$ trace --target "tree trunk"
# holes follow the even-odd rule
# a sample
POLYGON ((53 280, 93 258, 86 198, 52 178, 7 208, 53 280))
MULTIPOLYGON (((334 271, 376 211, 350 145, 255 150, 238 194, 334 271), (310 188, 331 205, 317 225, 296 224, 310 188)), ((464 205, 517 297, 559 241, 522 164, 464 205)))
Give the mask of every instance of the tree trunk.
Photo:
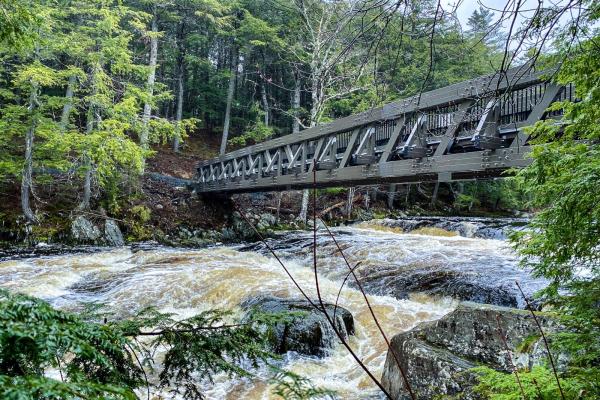
POLYGON ((177 98, 176 121, 176 128, 174 140, 173 145, 173 149, 175 152, 179 152, 181 133, 181 126, 183 106, 184 91, 183 72, 183 61, 182 59, 178 67, 177 85, 178 87, 177 98))
POLYGON ((270 117, 270 110, 267 96, 266 87, 263 79, 260 84, 261 90, 261 98, 263 106, 264 114, 264 122, 265 126, 269 127, 270 117))
POLYGON ((371 192, 369 188, 367 188, 365 193, 364 200, 364 206, 366 210, 368 210, 370 206, 370 194, 371 192))
POLYGON ((285 192, 281 191, 277 193, 277 197, 276 214, 276 221, 279 225, 280 221, 280 216, 281 206, 283 194, 285 192))
POLYGON ((63 107, 60 123, 59 127, 61 132, 65 131, 68 124, 71 111, 73 107, 73 101, 74 89, 76 82, 77 76, 73 75, 69 77, 65 97, 66 101, 63 107))
POLYGON ((185 58, 185 45, 184 41, 185 37, 185 23, 183 22, 179 24, 179 28, 177 34, 177 46, 178 50, 177 59, 177 96, 176 119, 176 129, 173 144, 173 149, 175 152, 179 152, 182 133, 181 130, 181 123, 183 110, 184 88, 185 58))
MULTIPOLYGON (((310 127, 316 126, 317 122, 318 115, 320 107, 319 103, 321 100, 318 94, 318 88, 319 82, 317 78, 313 78, 312 85, 312 101, 310 119, 310 127)), ((308 211, 308 204, 309 196, 308 189, 305 189, 303 193, 301 208, 299 216, 300 220, 306 223, 308 211)))
MULTIPOLYGON (((89 209, 90 205, 92 188, 91 186, 92 172, 92 164, 90 159, 89 154, 84 154, 84 166, 85 170, 83 190, 83 197, 81 202, 78 207, 79 210, 85 210, 89 209)), ((89 135, 93 131, 94 125, 94 120, 100 117, 94 115, 94 108, 91 104, 89 109, 88 109, 86 125, 86 135, 89 135)))
POLYGON ((396 184, 390 184, 388 190, 387 197, 387 201, 388 209, 393 210, 394 208, 394 203, 396 191, 396 184))
POLYGON ((292 97, 293 120, 292 127, 292 133, 300 133, 300 119, 299 121, 300 116, 301 96, 301 82, 299 74, 299 71, 296 70, 294 74, 295 78, 294 81, 294 89, 292 97))
POLYGON ((298 218, 298 220, 304 223, 308 222, 307 221, 308 209, 309 195, 309 191, 308 189, 304 189, 302 195, 302 199, 300 212, 298 218))
POLYGON ((91 160, 87 154, 84 158, 84 166, 86 169, 84 178, 83 197, 81 202, 78 208, 81 210, 85 210, 89 209, 90 205, 91 197, 91 187, 92 169, 91 160))
POLYGON ((28 223, 34 223, 36 219, 30 205, 30 194, 33 182, 32 181, 32 164, 34 140, 35 131, 37 124, 37 119, 35 115, 35 110, 38 104, 38 84, 33 81, 31 89, 28 110, 32 116, 31 124, 26 133, 25 142, 25 146, 24 165, 22 173, 21 188, 21 206, 23 214, 28 223))
POLYGON ((352 213, 352 209, 354 198, 356 188, 351 186, 348 190, 347 205, 346 210, 347 218, 350 218, 352 213))
POLYGON ((234 93, 235 89, 235 85, 237 76, 238 62, 238 58, 237 49, 234 48, 232 51, 232 57, 230 71, 229 85, 228 90, 225 116, 222 139, 220 149, 220 155, 224 154, 226 149, 229 132, 230 123, 231 115, 231 110, 234 93))
POLYGON ((434 206, 437 200, 439 188, 440 183, 438 180, 435 184, 431 200, 431 205, 434 206))
MULTIPOLYGON (((299 110, 300 106, 301 96, 301 82, 298 70, 296 69, 294 72, 294 90, 292 94, 291 103, 293 111, 292 128, 292 133, 296 134, 300 132, 299 110)), ((302 193, 302 198, 300 212, 297 219, 305 224, 307 221, 307 215, 309 195, 309 192, 306 188, 302 193)))
POLYGON ((149 122, 151 115, 152 106, 151 104, 154 91, 154 87, 156 75, 157 56, 158 46, 158 25, 156 16, 153 16, 151 24, 150 51, 149 68, 149 72, 147 80, 147 92, 148 98, 144 104, 142 124, 142 131, 140 135, 140 144, 142 148, 147 149, 149 145, 149 122))

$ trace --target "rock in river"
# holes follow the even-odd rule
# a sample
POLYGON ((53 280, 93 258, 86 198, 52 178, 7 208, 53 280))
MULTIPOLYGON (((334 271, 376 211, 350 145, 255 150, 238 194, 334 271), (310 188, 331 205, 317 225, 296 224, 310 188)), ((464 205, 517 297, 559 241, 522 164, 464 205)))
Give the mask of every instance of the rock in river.
MULTIPOLYGON (((408 378, 412 389, 418 399, 426 399, 461 394, 460 399, 479 399, 470 389, 476 381, 476 375, 469 369, 481 365, 508 372, 512 371, 506 348, 500 336, 500 330, 505 338, 513 361, 519 368, 528 367, 542 363, 545 359, 545 353, 539 339, 539 333, 531 314, 527 311, 502 307, 464 302, 454 311, 437 321, 423 323, 410 331, 392 337, 391 346, 408 378), (527 341, 531 345, 523 346, 527 341)), ((409 399, 397 364, 392 354, 388 352, 383 373, 382 382, 394 399, 400 400, 409 399)), ((538 316, 547 329, 552 329, 554 323, 546 317, 538 316)))
MULTIPOLYGON (((471 268, 467 265, 458 266, 446 265, 425 265, 421 263, 416 263, 405 265, 388 265, 359 269, 360 278, 366 290, 370 293, 381 295, 389 295, 401 299, 408 298, 410 293, 424 293, 437 296, 448 296, 467 301, 511 307, 524 307, 524 302, 515 285, 500 284, 499 280, 495 280, 492 274, 499 274, 503 271, 489 271, 483 266, 475 266, 471 268), (490 274, 486 276, 486 272, 490 274)), ((528 286, 525 290, 527 295, 532 296, 528 286)))
POLYGON ((125 241, 123 237, 122 233, 118 225, 115 221, 111 219, 107 219, 105 222, 104 231, 104 236, 107 244, 111 246, 125 246, 125 241))
POLYGON ((93 224, 90 220, 80 215, 73 220, 71 227, 72 236, 75 241, 79 243, 93 244, 97 244, 101 238, 102 234, 98 227, 93 224))
MULTIPOLYGON (((242 308, 247 309, 254 308, 261 312, 272 313, 291 312, 300 314, 289 322, 276 324, 271 337, 271 343, 275 352, 281 354, 292 351, 307 355, 324 356, 332 349, 339 340, 323 312, 314 308, 311 304, 304 300, 295 300, 270 297, 259 297, 243 302, 242 308)), ((335 325, 344 338, 354 334, 354 324, 352 314, 347 310, 339 306, 335 312, 335 325)), ((325 304, 325 311, 333 320, 335 308, 333 304, 325 304)))

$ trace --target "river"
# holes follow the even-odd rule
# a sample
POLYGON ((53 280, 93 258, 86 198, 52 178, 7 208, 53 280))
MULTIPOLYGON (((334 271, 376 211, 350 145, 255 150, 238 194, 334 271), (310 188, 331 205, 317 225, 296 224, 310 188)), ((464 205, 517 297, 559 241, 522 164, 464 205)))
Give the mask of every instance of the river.
MULTIPOLYGON (((71 253, 33 258, 0 261, 0 286, 42 298, 61 309, 78 311, 83 303, 96 302, 104 303, 120 317, 125 317, 147 305, 185 317, 213 308, 238 310, 242 301, 262 294, 290 298, 300 298, 297 290, 280 266, 262 245, 219 245, 197 250, 151 246, 113 248, 90 253, 71 253)), ((452 236, 442 231, 426 231, 411 234, 367 224, 360 226, 333 230, 352 263, 361 261, 360 272, 363 277, 373 268, 393 267, 401 271, 405 268, 446 269, 460 268, 477 273, 478 279, 499 285, 519 278, 533 290, 543 283, 527 277, 527 273, 517 267, 518 259, 505 241, 452 236)), ((320 359, 288 353, 282 362, 282 367, 310 378, 316 385, 335 390, 341 399, 365 399, 380 398, 378 391, 340 344, 326 357, 320 359)), ((379 287, 373 280, 369 297, 375 312, 388 336, 410 329, 420 322, 437 319, 454 309, 458 301, 449 297, 412 294, 405 299, 386 294, 384 281, 379 287)), ((355 320, 356 334, 350 338, 350 345, 376 376, 381 376, 386 354, 386 347, 373 322, 360 292, 353 287, 346 287, 341 291, 340 304, 352 313, 355 320)), ((311 256, 311 234, 304 232, 288 232, 271 242, 297 281, 310 296, 315 296, 311 256)), ((265 399, 274 398, 267 383, 268 371, 258 370, 256 379, 229 380, 224 376, 218 376, 214 385, 205 385, 208 399, 265 399)), ((325 301, 334 302, 347 270, 330 238, 322 231, 319 235, 318 261, 321 289, 325 301)))

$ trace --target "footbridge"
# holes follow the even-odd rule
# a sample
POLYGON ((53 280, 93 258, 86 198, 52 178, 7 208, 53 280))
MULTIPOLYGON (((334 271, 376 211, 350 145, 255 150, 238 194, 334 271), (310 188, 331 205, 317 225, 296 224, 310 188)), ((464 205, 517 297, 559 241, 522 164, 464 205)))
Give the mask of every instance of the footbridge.
POLYGON ((573 85, 561 86, 549 82, 547 78, 553 71, 535 72, 525 66, 459 83, 398 101, 322 125, 246 147, 200 163, 193 186, 196 192, 242 192, 299 189, 311 187, 315 178, 318 187, 346 186, 383 183, 442 182, 500 177, 507 169, 523 167, 530 162, 527 156, 529 151, 527 127, 540 120, 559 117, 560 113, 546 111, 552 102, 571 99, 574 94, 573 85))

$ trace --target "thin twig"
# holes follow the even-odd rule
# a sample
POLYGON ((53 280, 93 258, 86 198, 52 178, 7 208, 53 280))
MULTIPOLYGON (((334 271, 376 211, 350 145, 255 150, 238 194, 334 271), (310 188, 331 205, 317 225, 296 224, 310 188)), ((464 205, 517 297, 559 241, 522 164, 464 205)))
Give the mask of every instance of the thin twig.
POLYGON ((56 355, 55 354, 55 359, 56 359, 60 376, 62 382, 64 382, 64 378, 62 370, 62 366, 60 360, 60 358, 56 355))
POLYGON ((338 310, 339 299, 341 295, 341 293, 348 279, 352 273, 352 271, 353 271, 361 265, 361 261, 355 264, 355 265, 346 275, 338 291, 334 305, 334 318, 336 318, 337 308, 338 310))
POLYGON ((317 246, 316 233, 317 229, 316 220, 317 220, 316 213, 316 192, 317 188, 316 181, 316 160, 313 165, 313 211, 313 268, 315 276, 316 289, 319 303, 326 318, 341 342, 355 360, 371 379, 389 399, 393 399, 390 393, 384 388, 382 384, 373 374, 360 359, 348 344, 343 336, 339 331, 335 322, 329 315, 326 310, 320 293, 317 265, 317 251, 316 253, 317 246))
POLYGON ((538 383, 536 379, 534 378, 532 378, 532 380, 536 388, 538 400, 543 400, 542 393, 538 383))
POLYGON ((352 274, 355 281, 363 297, 373 319, 376 325, 395 361, 401 373, 405 386, 411 397, 414 400, 416 399, 409 382, 406 374, 402 366, 398 357, 377 318, 359 279, 356 275, 354 270, 359 264, 356 265, 354 269, 350 267, 350 264, 346 256, 341 247, 327 225, 321 220, 327 231, 334 242, 338 250, 342 256, 349 270, 349 274, 352 274))
POLYGON ((150 387, 148 378, 144 368, 136 353, 132 347, 128 344, 126 344, 130 351, 133 355, 137 362, 144 376, 145 381, 147 389, 147 400, 150 400, 150 387))
POLYGON ((546 336, 538 319, 533 310, 518 281, 514 281, 524 299, 527 307, 533 317, 539 331, 543 339, 544 345, 546 349, 558 387, 562 400, 565 400, 565 396, 562 389, 557 371, 555 365, 553 357, 551 353, 549 345, 547 341, 546 336))
POLYGON ((340 341, 361 368, 385 395, 389 399, 393 399, 392 397, 379 381, 360 359, 352 349, 341 334, 335 323, 331 318, 324 308, 321 308, 312 301, 301 288, 297 282, 290 273, 289 271, 275 252, 256 228, 249 220, 234 201, 234 206, 246 222, 254 231, 262 242, 276 259, 282 267, 288 276, 304 297, 311 305, 315 309, 323 313, 340 341))

